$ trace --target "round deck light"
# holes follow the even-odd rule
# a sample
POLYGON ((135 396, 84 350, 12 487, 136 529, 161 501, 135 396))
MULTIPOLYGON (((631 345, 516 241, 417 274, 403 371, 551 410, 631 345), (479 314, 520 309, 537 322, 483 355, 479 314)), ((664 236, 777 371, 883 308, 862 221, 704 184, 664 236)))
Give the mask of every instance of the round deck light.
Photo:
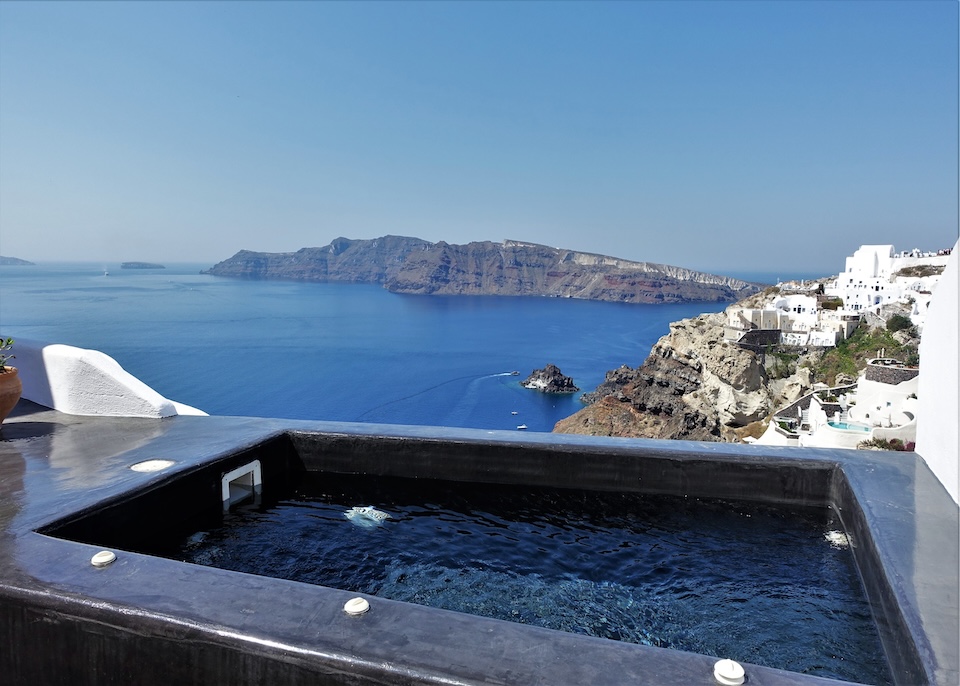
POLYGON ((111 551, 100 551, 91 558, 91 564, 94 566, 99 568, 108 566, 116 560, 116 555, 111 551))
POLYGON ((130 469, 137 472, 156 472, 168 468, 174 464, 173 460, 161 459, 151 459, 131 465, 130 469))
POLYGON ((717 682, 725 686, 739 686, 744 683, 745 677, 745 673, 743 667, 738 663, 729 659, 723 659, 715 663, 714 670, 714 676, 717 682))
POLYGON ((357 597, 346 602, 343 609, 348 615, 354 615, 352 616, 360 615, 368 611, 370 607, 368 602, 365 598, 357 597))

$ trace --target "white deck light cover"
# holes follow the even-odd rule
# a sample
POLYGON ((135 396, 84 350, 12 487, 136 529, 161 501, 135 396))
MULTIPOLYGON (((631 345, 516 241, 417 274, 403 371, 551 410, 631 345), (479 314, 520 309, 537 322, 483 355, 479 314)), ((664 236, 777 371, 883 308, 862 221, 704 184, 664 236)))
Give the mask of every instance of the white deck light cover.
POLYGON ((366 613, 370 608, 369 602, 365 599, 360 597, 355 597, 346 602, 343 609, 348 615, 357 616, 366 613))
POLYGON ((174 461, 165 459, 151 459, 131 465, 130 469, 137 472, 148 473, 160 471, 169 467, 175 464, 174 461))
POLYGON ((745 682, 745 673, 743 667, 738 663, 729 659, 722 659, 715 663, 714 670, 714 676, 717 682, 724 686, 739 686, 745 682))
POLYGON ((116 560, 116 554, 111 551, 100 551, 91 558, 91 564, 96 567, 100 568, 108 566, 116 560))

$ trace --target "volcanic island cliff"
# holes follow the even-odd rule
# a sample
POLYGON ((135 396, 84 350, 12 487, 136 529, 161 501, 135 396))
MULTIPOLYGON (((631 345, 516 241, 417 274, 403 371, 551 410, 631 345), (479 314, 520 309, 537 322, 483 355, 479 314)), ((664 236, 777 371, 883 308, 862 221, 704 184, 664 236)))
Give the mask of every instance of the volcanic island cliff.
POLYGON ((668 265, 634 261, 510 240, 499 243, 487 241, 460 245, 396 236, 367 240, 338 238, 323 248, 305 248, 289 253, 269 253, 244 250, 202 273, 233 278, 327 282, 377 283, 394 293, 433 295, 546 296, 634 303, 732 302, 760 290, 757 284, 668 265))

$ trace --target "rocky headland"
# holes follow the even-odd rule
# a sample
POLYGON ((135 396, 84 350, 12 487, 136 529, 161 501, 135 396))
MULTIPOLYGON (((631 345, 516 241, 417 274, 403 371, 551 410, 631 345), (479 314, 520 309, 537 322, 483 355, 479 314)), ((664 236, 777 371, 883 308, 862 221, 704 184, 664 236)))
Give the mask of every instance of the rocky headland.
POLYGON ((812 388, 811 369, 798 365, 794 373, 779 379, 771 379, 762 356, 723 341, 725 314, 714 313, 672 323, 668 334, 660 338, 643 364, 636 369, 626 366, 607 372, 605 381, 593 392, 584 395, 587 407, 556 424, 554 432, 626 437, 665 438, 710 441, 737 441, 751 425, 765 420, 775 408, 799 398, 812 388))
POLYGON ((4 256, 0 256, 0 266, 33 266, 34 263, 19 258, 4 256))
POLYGON ((571 377, 564 375, 558 367, 552 364, 547 364, 544 368, 535 370, 521 383, 523 387, 541 392, 562 394, 567 393, 574 393, 580 390, 575 384, 571 377))
POLYGON ((660 264, 632 261, 511 240, 500 243, 486 241, 460 245, 396 236, 386 236, 371 240, 339 238, 322 248, 305 248, 288 254, 242 251, 202 273, 225 277, 326 282, 376 283, 393 292, 409 294, 529 296, 545 296, 636 303, 730 302, 759 291, 759 286, 741 280, 660 264))

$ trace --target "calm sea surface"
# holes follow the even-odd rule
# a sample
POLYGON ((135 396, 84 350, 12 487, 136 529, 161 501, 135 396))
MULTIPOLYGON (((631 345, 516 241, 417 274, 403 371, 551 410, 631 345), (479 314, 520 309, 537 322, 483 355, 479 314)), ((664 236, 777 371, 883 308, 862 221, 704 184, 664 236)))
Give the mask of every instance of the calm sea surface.
POLYGON ((98 349, 115 358, 125 369, 167 397, 213 414, 508 429, 524 424, 532 431, 550 431, 556 422, 583 407, 578 396, 550 396, 522 388, 518 383, 534 369, 553 362, 584 391, 593 390, 607 371, 623 364, 639 366, 672 321, 722 309, 725 304, 633 305, 560 299, 396 295, 374 285, 318 284, 234 280, 198 274, 205 264, 175 265, 162 270, 126 270, 104 265, 61 264, 0 268, 0 334, 98 349))

